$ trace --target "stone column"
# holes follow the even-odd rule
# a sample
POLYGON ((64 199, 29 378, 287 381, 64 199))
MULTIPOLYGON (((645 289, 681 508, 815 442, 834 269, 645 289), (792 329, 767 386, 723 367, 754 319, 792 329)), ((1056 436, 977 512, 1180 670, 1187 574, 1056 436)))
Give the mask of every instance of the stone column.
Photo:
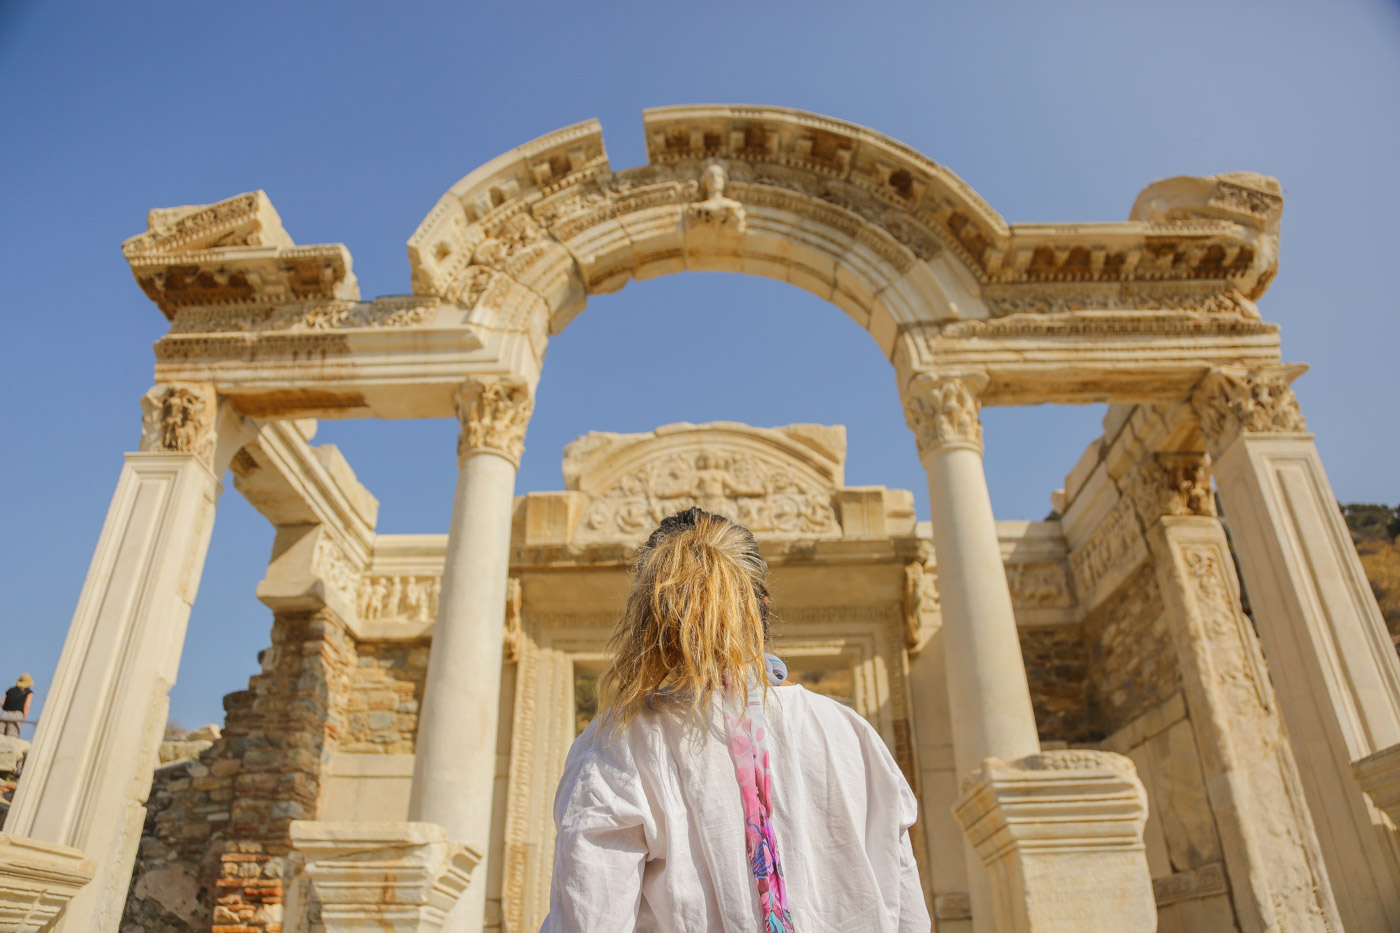
POLYGON ((921 459, 928 474, 930 505, 947 662, 947 679, 956 765, 964 777, 988 758, 1014 759, 1039 752, 1039 742, 1012 604, 982 462, 982 433, 977 393, 986 385, 986 374, 917 375, 906 390, 905 416, 917 439, 921 459))
POLYGON ((1163 598, 1182 676, 1184 696, 1198 743, 1210 809, 1219 832, 1232 901, 1242 933, 1282 930, 1323 933, 1343 929, 1310 812, 1304 798, 1293 753, 1279 716, 1274 692, 1252 627, 1241 606, 1238 585, 1223 529, 1216 517, 1204 454, 1152 454, 1129 470, 1120 483, 1142 523, 1163 598))
MULTIPOLYGON (((457 401, 461 432, 458 448, 459 474, 450 526, 438 615, 435 623, 418 733, 409 818, 444 826, 449 839, 484 853, 476 870, 478 881, 485 878, 496 764, 496 743, 514 483, 533 401, 525 385, 497 381, 475 381, 462 386, 457 401)), ((482 929, 486 884, 473 884, 443 927, 454 932, 482 929)))
POLYGON ((187 624, 210 538, 221 475, 234 453, 251 435, 228 407, 220 407, 210 386, 162 385, 145 395, 141 452, 127 454, 5 828, 8 833, 78 849, 98 867, 94 879, 76 895, 54 929, 85 933, 117 930, 145 817, 145 804, 167 716, 168 692, 175 679, 187 624))
MULTIPOLYGON (((904 403, 907 422, 915 434, 920 456, 927 473, 946 665, 946 678, 955 764, 959 777, 968 777, 987 758, 1016 759, 1039 752, 1039 742, 1011 600, 982 463, 982 433, 977 393, 987 384, 985 373, 917 374, 906 389, 904 403)), ((992 897, 980 859, 968 852, 968 888, 975 930, 991 933, 992 897)))
POLYGON ((1290 386, 1303 366, 1278 365, 1254 368, 1222 367, 1210 372, 1193 396, 1265 652, 1279 690, 1278 701, 1293 747, 1344 927, 1352 933, 1400 930, 1400 845, 1393 823, 1365 796, 1353 773, 1353 763, 1400 741, 1400 666, 1316 450, 1290 386))

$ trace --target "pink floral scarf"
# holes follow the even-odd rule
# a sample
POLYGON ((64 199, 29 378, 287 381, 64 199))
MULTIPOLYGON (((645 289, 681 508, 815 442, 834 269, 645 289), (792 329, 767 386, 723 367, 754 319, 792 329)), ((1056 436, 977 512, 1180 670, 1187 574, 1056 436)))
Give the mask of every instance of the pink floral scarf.
MULTIPOLYGON (((773 823, 772 777, 767 740, 768 733, 763 706, 764 690, 757 683, 750 683, 745 709, 737 716, 726 715, 729 747, 740 789, 744 812, 746 849, 750 869, 755 881, 763 923, 762 933, 793 933, 794 928, 788 905, 773 823)), ((769 682, 776 686, 786 679, 787 669, 781 660, 769 653, 767 660, 769 682)))

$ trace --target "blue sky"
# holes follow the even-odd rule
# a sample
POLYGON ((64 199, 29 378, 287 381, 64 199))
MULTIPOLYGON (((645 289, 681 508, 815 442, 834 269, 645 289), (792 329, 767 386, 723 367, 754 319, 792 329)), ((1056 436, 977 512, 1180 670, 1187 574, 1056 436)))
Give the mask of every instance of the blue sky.
MULTIPOLYGON (((1 371, 0 521, 5 679, 30 670, 43 699, 122 461, 139 437, 138 398, 151 382, 152 347, 166 323, 133 283, 118 244, 145 227, 145 211, 265 188, 298 243, 346 242, 365 296, 408 292, 405 239, 444 190, 476 166, 535 135, 597 116, 615 169, 643 163, 642 108, 675 103, 740 102, 798 107, 873 126, 954 169, 1011 222, 1124 220, 1139 189, 1158 177, 1251 170, 1279 176, 1286 196, 1280 271, 1260 310, 1283 327, 1284 358, 1314 364, 1296 388, 1341 500, 1400 502, 1395 232, 1400 210, 1400 6, 1393 2, 943 3, 472 4, 380 3, 101 4, 4 0, 0 4, 0 177, 8 222, 0 226, 8 357, 1 371)), ((562 445, 589 429, 634 431, 677 420, 816 421, 849 425, 848 483, 913 488, 925 515, 923 477, 899 412, 892 372, 869 338, 837 309, 778 282, 724 275, 685 274, 637 284, 598 300, 551 345, 518 488, 559 489, 562 445)), ((220 696, 246 685, 271 616, 252 596, 271 549, 272 529, 229 487, 223 497, 171 713, 188 726, 222 719, 220 696)), ((323 422, 317 442, 336 442, 381 501, 381 531, 446 531, 455 467, 455 427, 447 422, 323 422)), ((1099 407, 998 409, 986 413, 988 480, 1000 518, 1038 518, 1103 417, 1099 407)))

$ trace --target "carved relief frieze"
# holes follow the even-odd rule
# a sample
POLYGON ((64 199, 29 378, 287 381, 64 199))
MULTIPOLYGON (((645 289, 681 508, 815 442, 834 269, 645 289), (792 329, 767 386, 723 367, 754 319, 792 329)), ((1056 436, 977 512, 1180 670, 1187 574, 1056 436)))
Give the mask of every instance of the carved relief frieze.
POLYGON ((1132 502, 1144 526, 1149 528, 1160 518, 1166 516, 1214 516, 1216 512, 1207 461, 1202 453, 1168 453, 1149 456, 1126 474, 1120 484, 1126 498, 1132 502))
POLYGON ((1092 594, 1100 581, 1134 550, 1135 545, 1142 541, 1140 525, 1136 519, 1134 506, 1128 497, 1122 497, 1088 538, 1069 554, 1069 563, 1077 593, 1086 598, 1092 594))
POLYGON ((302 361, 324 360, 327 356, 342 356, 350 354, 350 345, 344 333, 309 333, 290 335, 277 334, 271 335, 238 334, 213 336, 195 335, 169 335, 155 344, 156 359, 160 362, 178 362, 188 360, 216 360, 222 363, 233 359, 245 362, 273 360, 302 361))
POLYGON ((441 589, 441 577, 436 575, 420 575, 369 574, 360 579, 356 595, 356 604, 361 620, 368 622, 394 622, 428 624, 436 620, 441 589))
POLYGON ((324 582, 342 594, 350 605, 354 605, 361 586, 361 576, 359 567, 347 556, 343 548, 331 535, 323 533, 316 542, 312 562, 312 569, 324 582))
POLYGON ((1211 668, 1219 684, 1233 695, 1230 701, 1236 704, 1257 702, 1260 708, 1267 710, 1272 706, 1267 676, 1261 656, 1254 642, 1254 633, 1226 576, 1235 572, 1227 553, 1218 544, 1198 544, 1184 547, 1181 552, 1191 597, 1199 612, 1211 668))
POLYGON ((982 432, 978 394, 988 381, 984 373, 971 374, 920 374, 914 378, 905 392, 904 405, 907 425, 915 432, 918 450, 922 456, 944 446, 965 445, 982 449, 982 432))
POLYGON ((940 599, 938 585, 937 568, 930 555, 923 555, 906 563, 903 608, 905 643, 911 653, 917 653, 939 629, 942 623, 940 599))
POLYGON ((367 302, 335 299, 261 306, 219 307, 198 307, 182 309, 174 317, 170 334, 187 334, 243 332, 255 333, 272 331, 306 332, 379 327, 391 328, 419 326, 429 321, 443 304, 437 298, 414 296, 391 296, 367 302))
POLYGON ((476 450, 488 450, 502 454, 518 464, 524 448, 523 441, 533 408, 533 400, 526 385, 501 380, 466 382, 457 393, 457 411, 461 429, 458 445, 459 460, 476 450))
POLYGON ((143 451, 167 451, 193 454, 212 469, 215 442, 215 420, 217 412, 217 397, 212 386, 175 384, 155 386, 142 397, 142 435, 139 449, 143 451))
POLYGON ((1265 367, 1217 367, 1208 374, 1194 393, 1192 401, 1200 419, 1201 427, 1213 455, 1218 456, 1241 434, 1306 433, 1306 424, 1290 383, 1305 370, 1306 366, 1285 364, 1265 367))
POLYGON ((1015 605, 1030 608, 1063 607, 1074 603, 1066 566, 1061 561, 1014 561, 1005 565, 1009 589, 1015 605))
POLYGON ((672 453, 646 462, 619 478, 609 489, 601 491, 586 513, 575 540, 584 541, 642 537, 666 516, 694 505, 738 521, 756 534, 808 536, 838 536, 841 530, 832 502, 833 489, 815 485, 777 460, 752 451, 700 448, 672 453))
POLYGON ((1257 306, 1233 288, 1206 288, 1195 290, 1116 287, 1109 291, 1088 292, 1080 291, 1065 291, 1055 287, 1042 285, 1030 292, 1024 287, 991 286, 984 296, 984 303, 995 318, 1018 314, 1057 314, 1085 310, 1158 310, 1191 311, 1214 316, 1232 316, 1255 320, 1259 318, 1257 306))

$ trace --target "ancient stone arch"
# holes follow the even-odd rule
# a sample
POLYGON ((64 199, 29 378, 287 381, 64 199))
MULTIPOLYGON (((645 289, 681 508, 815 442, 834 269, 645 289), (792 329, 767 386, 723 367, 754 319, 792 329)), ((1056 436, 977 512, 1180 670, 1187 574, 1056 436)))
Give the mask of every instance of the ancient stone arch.
MULTIPOLYGON (((594 120, 512 149, 456 183, 409 238, 412 294, 361 300, 344 245, 295 245, 263 192, 150 213, 147 231, 122 245, 138 284, 170 320, 143 409, 141 448, 128 454, 7 828, 74 890, 86 855, 97 872, 60 919, 62 930, 117 930, 141 830, 152 764, 223 473, 278 528, 273 558, 257 594, 277 615, 276 643, 241 720, 237 761, 207 782, 219 881, 215 925, 249 931, 303 923, 314 900, 326 929, 374 921, 408 929, 510 927, 525 915, 515 893, 544 882, 526 827, 541 824, 539 792, 513 809, 500 869, 492 821, 503 660, 564 690, 568 651, 589 652, 594 629, 531 623, 520 561, 542 574, 586 558, 617 569, 656 509, 685 499, 751 510, 777 566, 867 561, 901 595, 870 618, 827 614, 824 626, 871 626, 870 665, 907 669, 909 719, 888 718, 889 741, 906 745, 909 773, 958 817, 928 828, 926 894, 940 921, 988 929, 1141 930, 1163 927, 1380 931, 1400 925, 1400 878, 1390 761, 1400 753, 1400 671, 1290 385, 1305 368, 1280 361, 1278 330, 1255 307, 1276 271, 1282 200, 1277 180, 1248 173, 1166 179, 1145 187, 1122 223, 1008 224, 947 168, 872 130, 798 110, 685 105, 646 111, 647 165, 613 172, 594 120), (681 270, 725 270, 780 279, 831 301, 865 327, 890 361, 929 484, 932 518, 924 528, 890 490, 842 487, 835 429, 672 426, 645 438, 591 437, 570 450, 577 471, 564 493, 512 498, 546 345, 598 294, 681 270), (420 709, 404 707, 412 758, 406 820, 376 824, 323 818, 328 795, 357 800, 344 765, 344 665, 369 643, 431 638, 420 709), (457 417, 459 483, 447 540, 375 534, 377 504, 333 447, 310 447, 315 418, 457 417), (1069 474, 1048 523, 996 523, 981 462, 981 405, 1111 402, 1104 433, 1069 474), (1055 657, 1068 630, 1136 677, 1139 663, 1166 664, 1161 695, 1070 749, 1052 747, 1027 678, 1027 656, 1055 657), (387 853, 395 904, 362 898, 364 851, 387 853), (1210 483, 1225 504, 1255 622, 1247 618, 1210 483), (257 733, 275 719, 294 739, 257 733), (275 696, 301 712, 283 722, 275 696)), ((550 758, 512 748, 522 774, 550 758)), ((35 894, 51 915, 64 898, 35 894)))

